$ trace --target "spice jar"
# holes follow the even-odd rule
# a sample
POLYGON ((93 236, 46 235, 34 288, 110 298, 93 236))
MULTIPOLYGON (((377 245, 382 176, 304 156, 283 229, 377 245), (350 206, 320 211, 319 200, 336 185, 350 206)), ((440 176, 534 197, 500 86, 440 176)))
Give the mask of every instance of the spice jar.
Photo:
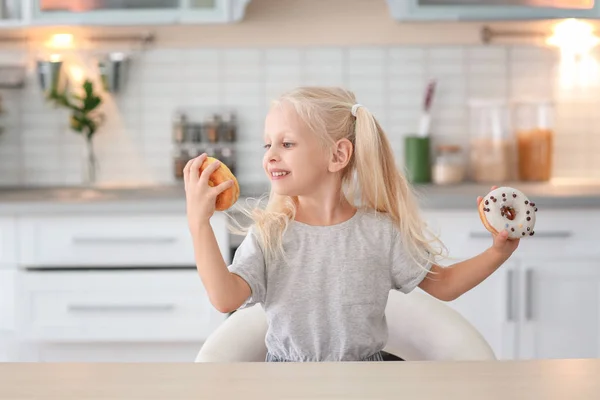
POLYGON ((440 145, 436 147, 436 153, 432 169, 432 178, 434 183, 440 185, 454 184, 462 182, 464 179, 466 171, 466 167, 461 147, 457 145, 440 145))
POLYGON ((206 142, 212 143, 216 143, 218 141, 219 117, 215 114, 207 119, 203 125, 203 129, 206 142))
POLYGON ((509 109, 507 103, 502 100, 480 100, 470 102, 470 136, 469 169, 471 180, 482 183, 492 183, 496 184, 514 179, 516 172, 516 152, 514 136, 509 128, 509 109))
POLYGON ((546 181, 550 179, 552 171, 554 134, 553 129, 553 123, 554 107, 551 101, 518 101, 513 104, 513 121, 516 139, 517 139, 518 161, 518 169, 519 179, 526 181, 546 181))

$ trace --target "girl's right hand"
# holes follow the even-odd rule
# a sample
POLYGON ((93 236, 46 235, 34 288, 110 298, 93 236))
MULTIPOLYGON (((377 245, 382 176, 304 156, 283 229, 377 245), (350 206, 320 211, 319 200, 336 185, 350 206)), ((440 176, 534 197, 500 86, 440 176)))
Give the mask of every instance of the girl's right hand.
POLYGON ((200 169, 207 157, 207 154, 203 154, 193 159, 189 160, 184 169, 184 180, 186 196, 186 202, 188 221, 191 231, 199 228, 205 224, 209 224, 210 219, 214 213, 216 200, 218 195, 233 185, 233 181, 226 181, 214 187, 209 186, 209 178, 221 165, 220 161, 213 162, 200 173, 200 169))

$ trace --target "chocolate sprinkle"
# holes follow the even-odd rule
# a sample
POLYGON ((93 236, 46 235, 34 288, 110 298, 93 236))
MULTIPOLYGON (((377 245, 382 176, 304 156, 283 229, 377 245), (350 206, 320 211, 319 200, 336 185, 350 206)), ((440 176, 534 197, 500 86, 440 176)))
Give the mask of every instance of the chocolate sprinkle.
POLYGON ((529 215, 530 213, 530 211, 526 211, 526 214, 529 215))
POLYGON ((513 198, 515 198, 517 197, 517 195, 513 193, 512 197, 513 195, 513 198))
POLYGON ((506 197, 506 194, 504 193, 502 193, 502 197, 506 197))
POLYGON ((530 236, 533 236, 535 232, 533 231, 531 231, 530 236))
POLYGON ((526 199, 525 204, 527 205, 529 203, 526 199))
POLYGON ((536 206, 535 211, 536 213, 538 210, 536 206))
POLYGON ((512 229, 510 230, 514 232, 516 230, 514 228, 510 228, 512 229))
POLYGON ((492 198, 493 202, 496 202, 498 200, 496 198, 492 198))
POLYGON ((529 221, 531 220, 531 217, 527 217, 526 220, 529 221))
POLYGON ((527 227, 527 231, 530 231, 530 227, 527 227))
POLYGON ((525 236, 527 234, 524 232, 522 232, 522 236, 525 236))
POLYGON ((489 203, 489 202, 487 199, 485 202, 485 205, 488 205, 489 203))

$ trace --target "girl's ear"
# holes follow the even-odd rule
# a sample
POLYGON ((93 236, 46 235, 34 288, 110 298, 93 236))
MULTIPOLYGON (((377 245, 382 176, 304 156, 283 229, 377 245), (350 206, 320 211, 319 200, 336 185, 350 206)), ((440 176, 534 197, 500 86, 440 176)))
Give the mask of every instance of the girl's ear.
POLYGON ((337 141, 333 148, 332 155, 328 168, 330 172, 338 172, 342 170, 347 166, 350 161, 353 151, 353 145, 348 139, 344 138, 337 141))

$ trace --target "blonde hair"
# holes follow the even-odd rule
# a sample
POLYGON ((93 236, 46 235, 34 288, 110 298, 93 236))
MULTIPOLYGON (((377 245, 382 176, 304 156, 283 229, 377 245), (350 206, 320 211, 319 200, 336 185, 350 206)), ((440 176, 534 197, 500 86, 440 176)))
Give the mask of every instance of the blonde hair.
MULTIPOLYGON (((440 249, 434 249, 431 243, 437 241, 445 248, 434 235, 431 240, 426 237, 426 226, 421 218, 415 196, 407 180, 397 167, 389 140, 374 116, 364 107, 355 107, 356 117, 352 113, 352 108, 356 103, 355 95, 350 91, 340 88, 318 87, 300 87, 282 95, 278 100, 274 101, 275 106, 284 103, 290 104, 308 127, 322 142, 325 147, 331 151, 338 140, 346 138, 353 144, 354 149, 351 159, 341 174, 343 189, 340 194, 353 204, 358 195, 361 207, 387 214, 399 232, 404 248, 418 264, 423 267, 430 262, 435 263, 436 256, 441 255, 440 249)), ((295 217, 296 207, 296 198, 278 195, 272 192, 265 207, 255 206, 236 206, 254 222, 256 233, 267 259, 272 260, 283 256, 283 235, 295 217)), ((248 231, 240 226, 242 233, 248 231)))

